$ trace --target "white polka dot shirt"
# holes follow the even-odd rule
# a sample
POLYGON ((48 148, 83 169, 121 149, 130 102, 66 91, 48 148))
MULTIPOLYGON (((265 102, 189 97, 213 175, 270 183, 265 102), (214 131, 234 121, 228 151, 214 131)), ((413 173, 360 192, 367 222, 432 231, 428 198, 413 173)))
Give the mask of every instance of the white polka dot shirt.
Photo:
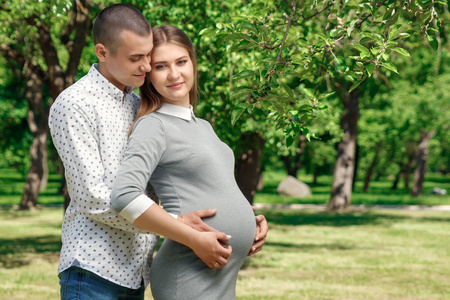
POLYGON ((49 125, 53 142, 64 165, 68 190, 71 201, 63 219, 62 230, 62 245, 58 273, 72 266, 77 266, 94 273, 114 283, 131 288, 138 288, 143 278, 146 287, 149 281, 149 269, 154 249, 158 241, 158 237, 145 232, 135 227, 111 208, 111 191, 127 142, 127 133, 134 119, 140 98, 130 89, 124 93, 102 76, 94 64, 89 73, 59 95, 50 110, 49 125))

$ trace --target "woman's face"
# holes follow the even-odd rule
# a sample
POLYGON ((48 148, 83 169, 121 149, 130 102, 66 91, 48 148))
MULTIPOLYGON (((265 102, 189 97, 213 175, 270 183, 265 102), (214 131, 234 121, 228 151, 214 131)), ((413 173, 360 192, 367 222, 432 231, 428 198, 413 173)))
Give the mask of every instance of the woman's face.
POLYGON ((189 93, 193 86, 194 82, 194 70, 192 61, 187 50, 185 48, 169 42, 155 48, 154 47, 151 57, 151 65, 152 69, 150 73, 148 73, 148 78, 155 88, 163 98, 166 103, 185 107, 189 107, 189 93))

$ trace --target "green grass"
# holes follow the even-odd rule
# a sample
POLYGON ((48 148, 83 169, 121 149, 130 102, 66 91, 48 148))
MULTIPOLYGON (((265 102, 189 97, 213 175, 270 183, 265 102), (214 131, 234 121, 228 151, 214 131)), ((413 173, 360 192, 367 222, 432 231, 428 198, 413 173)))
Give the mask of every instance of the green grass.
POLYGON ((0 299, 59 299, 57 265, 59 260, 61 224, 63 214, 62 209, 47 209, 31 211, 0 210, 0 299))
MULTIPOLYGON (((450 217, 449 212, 384 210, 346 211, 335 215, 317 211, 272 210, 263 212, 269 221, 270 230, 264 250, 248 260, 239 276, 237 291, 238 299, 428 299, 450 299, 450 249, 448 245, 450 238, 450 217)), ((60 246, 60 228, 63 211, 59 208, 43 208, 35 211, 25 212, 8 209, 0 210, 0 299, 28 299, 39 300, 58 299, 59 289, 57 274, 58 253, 60 246)), ((148 290, 146 299, 152 299, 148 290)))
MULTIPOLYGON (((356 181, 355 190, 352 194, 352 204, 357 205, 450 205, 450 195, 440 196, 431 194, 431 190, 435 187, 445 188, 450 194, 450 175, 428 174, 427 173, 423 188, 423 195, 419 197, 413 197, 409 195, 409 191, 401 183, 397 190, 392 190, 392 180, 383 180, 371 182, 369 192, 365 193, 362 191, 364 183, 360 181, 356 181)), ((255 195, 254 202, 275 204, 279 203, 286 204, 326 204, 330 199, 331 185, 333 180, 332 176, 320 176, 317 185, 312 184, 313 180, 312 175, 304 174, 300 174, 298 178, 311 187, 312 195, 304 198, 298 198, 278 195, 277 190, 277 185, 288 175, 281 171, 266 171, 263 175, 264 188, 255 195)))
POLYGON ((239 292, 243 299, 450 299, 450 249, 447 244, 450 239, 450 217, 448 213, 440 212, 370 211, 357 211, 338 214, 327 214, 322 212, 300 211, 268 211, 264 212, 270 223, 270 234, 263 252, 249 263, 248 267, 240 273, 239 292))

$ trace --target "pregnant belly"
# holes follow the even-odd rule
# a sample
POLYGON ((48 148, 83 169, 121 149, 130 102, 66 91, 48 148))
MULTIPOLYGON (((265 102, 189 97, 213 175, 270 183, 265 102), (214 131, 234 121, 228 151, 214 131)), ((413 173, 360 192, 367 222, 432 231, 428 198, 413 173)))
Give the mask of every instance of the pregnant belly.
POLYGON ((248 253, 253 243, 256 232, 255 216, 248 202, 246 200, 242 203, 230 203, 227 205, 216 205, 217 211, 216 215, 210 218, 204 219, 205 223, 206 223, 217 230, 225 233, 231 236, 231 238, 227 244, 232 246, 233 250, 233 255, 246 256, 248 253))
POLYGON ((219 231, 231 235, 231 239, 227 243, 232 246, 234 255, 241 255, 245 257, 248 253, 253 243, 256 232, 256 225, 254 213, 249 203, 237 187, 234 189, 213 189, 197 191, 197 193, 184 193, 181 197, 179 192, 176 197, 160 197, 164 207, 168 212, 180 215, 199 210, 216 208, 217 212, 214 216, 202 219, 205 223, 219 231))

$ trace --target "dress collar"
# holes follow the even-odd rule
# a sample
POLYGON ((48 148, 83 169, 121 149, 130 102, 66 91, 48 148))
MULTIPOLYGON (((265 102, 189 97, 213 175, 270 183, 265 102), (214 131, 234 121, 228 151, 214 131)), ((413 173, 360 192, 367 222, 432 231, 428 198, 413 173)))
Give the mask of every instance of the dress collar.
POLYGON ((161 107, 156 112, 173 116, 189 121, 195 118, 192 105, 188 108, 180 106, 170 104, 166 103, 163 103, 161 107))

